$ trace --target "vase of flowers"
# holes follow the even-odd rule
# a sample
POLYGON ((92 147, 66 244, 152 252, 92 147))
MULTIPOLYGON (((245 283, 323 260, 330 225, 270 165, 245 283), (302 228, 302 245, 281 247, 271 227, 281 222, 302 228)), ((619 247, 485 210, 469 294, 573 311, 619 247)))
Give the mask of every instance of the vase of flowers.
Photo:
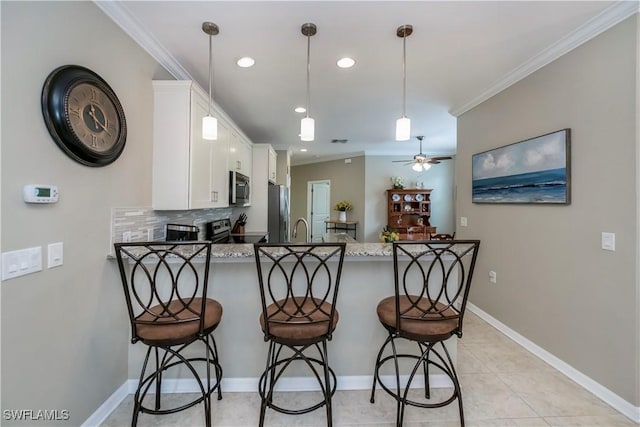
POLYGON ((392 188, 395 189, 403 189, 404 187, 404 181, 402 177, 396 176, 392 176, 391 179, 392 188))
POLYGON ((352 210, 353 207, 351 203, 347 201, 344 200, 337 203, 334 208, 336 210, 340 213, 339 214, 338 220, 342 222, 346 222, 346 212, 352 210))

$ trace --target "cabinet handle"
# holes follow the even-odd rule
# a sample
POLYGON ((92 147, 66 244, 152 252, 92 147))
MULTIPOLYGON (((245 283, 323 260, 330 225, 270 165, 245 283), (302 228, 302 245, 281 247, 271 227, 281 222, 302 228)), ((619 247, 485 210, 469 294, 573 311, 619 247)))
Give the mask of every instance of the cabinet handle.
POLYGON ((211 202, 218 202, 218 193, 217 191, 213 191, 211 192, 212 198, 211 202))

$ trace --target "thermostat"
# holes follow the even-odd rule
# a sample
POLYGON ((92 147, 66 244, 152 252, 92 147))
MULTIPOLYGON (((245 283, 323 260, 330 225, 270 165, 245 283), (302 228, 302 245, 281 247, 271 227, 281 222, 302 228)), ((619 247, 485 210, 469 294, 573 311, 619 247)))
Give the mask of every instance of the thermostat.
POLYGON ((58 187, 53 185, 25 185, 23 188, 23 198, 26 203, 56 203, 58 200, 58 187))

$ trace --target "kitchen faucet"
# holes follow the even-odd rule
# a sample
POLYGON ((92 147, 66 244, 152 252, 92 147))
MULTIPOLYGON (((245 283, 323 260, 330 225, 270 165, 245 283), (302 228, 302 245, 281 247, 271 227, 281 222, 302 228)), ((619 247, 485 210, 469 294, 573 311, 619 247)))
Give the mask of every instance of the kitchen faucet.
POLYGON ((309 242, 310 240, 310 235, 308 222, 303 218, 298 218, 295 223, 293 231, 293 238, 297 238, 297 229, 298 225, 300 222, 304 223, 305 227, 306 234, 305 238, 305 242, 309 242))

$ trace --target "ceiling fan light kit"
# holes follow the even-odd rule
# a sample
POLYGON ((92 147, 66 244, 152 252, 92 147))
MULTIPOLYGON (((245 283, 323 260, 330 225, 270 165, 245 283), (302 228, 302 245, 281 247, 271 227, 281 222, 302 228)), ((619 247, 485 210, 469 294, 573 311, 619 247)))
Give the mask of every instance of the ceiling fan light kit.
POLYGON ((412 34, 413 29, 412 25, 404 25, 397 28, 396 34, 403 39, 403 102, 402 117, 396 121, 396 141, 405 141, 410 139, 410 119, 406 117, 406 38, 412 34))
POLYGON ((302 25, 301 30, 302 34, 307 38, 307 59, 306 82, 306 116, 301 120, 300 133, 300 137, 302 141, 313 141, 315 138, 315 122, 313 118, 309 117, 310 103, 310 37, 316 34, 317 28, 315 24, 311 23, 306 23, 302 25))
POLYGON ((412 169, 417 172, 420 172, 429 170, 433 164, 439 164, 443 160, 448 160, 452 158, 451 156, 433 157, 428 156, 422 153, 422 142, 425 136, 416 136, 420 143, 420 150, 419 154, 415 155, 412 160, 397 160, 392 162, 410 162, 405 165, 412 165, 412 169))
POLYGON ((212 36, 219 34, 219 29, 217 25, 211 22, 203 22, 202 27, 202 31, 209 35, 209 92, 208 111, 208 115, 202 118, 202 138, 206 140, 217 140, 218 133, 217 124, 217 119, 211 115, 212 93, 213 68, 212 59, 212 36))

